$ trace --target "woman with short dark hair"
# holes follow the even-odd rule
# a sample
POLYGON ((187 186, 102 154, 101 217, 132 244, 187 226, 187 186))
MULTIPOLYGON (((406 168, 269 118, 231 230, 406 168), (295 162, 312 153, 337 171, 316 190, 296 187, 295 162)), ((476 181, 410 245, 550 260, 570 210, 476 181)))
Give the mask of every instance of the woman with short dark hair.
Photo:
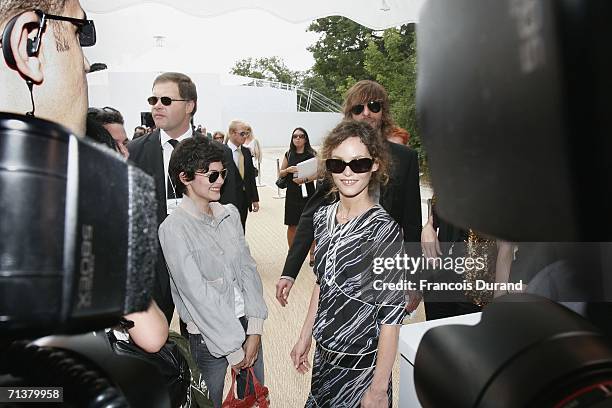
POLYGON ((170 180, 177 192, 184 194, 181 203, 160 225, 159 236, 171 279, 172 296, 178 313, 187 326, 192 354, 209 389, 210 397, 215 407, 221 407, 224 381, 228 365, 239 372, 239 395, 243 391, 246 378, 245 368, 253 367, 256 377, 263 384, 263 359, 261 341, 264 321, 267 317, 267 308, 263 298, 262 283, 244 237, 238 210, 232 204, 223 205, 218 202, 226 173, 223 163, 223 151, 220 145, 200 136, 184 140, 174 149, 169 165, 170 180))

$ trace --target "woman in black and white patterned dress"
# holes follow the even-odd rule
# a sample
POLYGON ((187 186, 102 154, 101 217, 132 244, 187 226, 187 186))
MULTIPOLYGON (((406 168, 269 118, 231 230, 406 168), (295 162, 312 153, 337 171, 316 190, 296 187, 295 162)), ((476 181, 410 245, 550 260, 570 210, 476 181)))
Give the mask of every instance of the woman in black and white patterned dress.
POLYGON ((346 120, 336 127, 325 140, 321 154, 325 164, 325 175, 333 184, 340 199, 331 205, 321 207, 314 215, 316 248, 315 255, 317 282, 314 288, 308 313, 298 340, 291 353, 293 364, 299 372, 304 373, 309 369, 308 355, 313 337, 316 341, 311 388, 306 407, 391 407, 391 372, 396 355, 400 327, 405 314, 406 295, 405 291, 385 290, 383 283, 397 283, 403 280, 403 271, 391 268, 384 270, 376 259, 392 258, 401 253, 402 234, 399 226, 374 199, 375 192, 386 179, 388 164, 386 148, 376 132, 368 124, 346 120))

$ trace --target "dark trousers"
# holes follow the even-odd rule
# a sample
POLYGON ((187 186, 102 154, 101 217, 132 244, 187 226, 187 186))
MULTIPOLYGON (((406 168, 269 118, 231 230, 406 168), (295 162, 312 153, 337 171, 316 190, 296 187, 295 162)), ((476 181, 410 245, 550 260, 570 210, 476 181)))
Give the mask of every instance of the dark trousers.
MULTIPOLYGON (((227 359, 223 357, 218 358, 211 355, 201 335, 197 335, 191 334, 189 337, 191 353, 200 371, 208 389, 209 397, 215 408, 221 408, 224 396, 223 392, 225 376, 229 365, 227 359)), ((255 375, 261 384, 264 385, 264 365, 262 344, 260 346, 257 359, 253 366, 255 375)), ((242 398, 245 394, 247 370, 241 370, 237 377, 237 383, 238 397, 242 398)), ((240 320, 246 332, 247 321, 244 317, 240 320)), ((250 388, 252 391, 252 382, 250 388)))

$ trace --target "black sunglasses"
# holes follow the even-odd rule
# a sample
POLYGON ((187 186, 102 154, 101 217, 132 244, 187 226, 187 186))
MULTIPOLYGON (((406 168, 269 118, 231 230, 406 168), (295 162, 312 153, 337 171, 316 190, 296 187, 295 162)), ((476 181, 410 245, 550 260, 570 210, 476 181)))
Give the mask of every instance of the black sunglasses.
POLYGON ((349 162, 346 162, 340 159, 326 159, 326 169, 333 173, 339 174, 343 172, 348 165, 354 173, 364 173, 369 171, 372 169, 374 161, 370 158, 353 159, 349 162))
MULTIPOLYGON (((381 111, 382 107, 382 101, 376 100, 372 101, 367 101, 367 106, 370 111, 374 113, 377 113, 381 111)), ((364 104, 360 104, 353 106, 350 110, 352 114, 357 115, 361 114, 364 110, 365 106, 364 104)))
POLYGON ((41 34, 45 27, 47 20, 65 21, 74 24, 77 28, 77 32, 81 47, 89 47, 96 44, 96 32, 93 20, 84 19, 80 19, 49 14, 37 9, 33 11, 38 15, 40 20, 39 25, 39 30, 37 36, 33 39, 32 50, 35 54, 39 50, 41 34))
POLYGON ((167 96, 160 97, 152 96, 147 99, 148 103, 152 106, 156 105, 158 101, 161 101, 162 105, 167 106, 172 105, 170 104, 174 101, 189 101, 186 99, 173 99, 170 97, 165 97, 167 96))
POLYGON ((208 177, 210 183, 212 183, 216 182, 220 175, 224 180, 226 177, 227 173, 227 169, 222 169, 221 171, 213 170, 207 173, 196 172, 196 175, 201 175, 205 177, 208 177))
POLYGON ((307 137, 303 134, 293 134, 292 137, 294 139, 304 139, 307 137))

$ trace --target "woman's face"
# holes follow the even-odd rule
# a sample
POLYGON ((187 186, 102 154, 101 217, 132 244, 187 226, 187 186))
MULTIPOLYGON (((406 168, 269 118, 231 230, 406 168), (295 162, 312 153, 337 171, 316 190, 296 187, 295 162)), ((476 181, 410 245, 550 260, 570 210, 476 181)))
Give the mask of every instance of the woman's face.
POLYGON ((292 142, 297 149, 301 148, 305 146, 306 139, 306 135, 305 134, 302 130, 298 129, 297 129, 293 132, 292 137, 292 142))
MULTIPOLYGON (((332 178, 334 183, 338 189, 340 194, 346 197, 354 197, 359 195, 368 193, 368 188, 372 173, 378 169, 378 165, 375 161, 370 169, 364 172, 355 172, 350 166, 346 165, 341 173, 336 173, 332 172, 332 178)), ((331 158, 340 160, 346 163, 356 160, 367 158, 372 158, 367 148, 358 137, 350 137, 344 141, 331 152, 331 158)), ((356 162, 353 167, 358 167, 356 162)))
POLYGON ((224 170, 221 162, 214 162, 210 164, 207 172, 196 172, 193 180, 186 182, 188 195, 191 199, 201 199, 209 202, 218 201, 220 197, 221 188, 224 182, 223 173, 218 173, 224 170))

